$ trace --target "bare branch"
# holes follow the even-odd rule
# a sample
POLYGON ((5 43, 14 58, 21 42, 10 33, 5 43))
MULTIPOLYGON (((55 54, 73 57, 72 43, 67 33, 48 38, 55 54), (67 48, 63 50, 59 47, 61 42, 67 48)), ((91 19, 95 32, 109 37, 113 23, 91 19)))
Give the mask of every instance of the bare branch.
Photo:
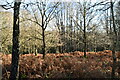
POLYGON ((78 26, 79 26, 79 27, 83 33, 83 30, 80 25, 76 22, 77 21, 73 19, 74 23, 78 26))
POLYGON ((40 26, 42 27, 42 25, 38 22, 31 19, 25 19, 35 23, 40 26))

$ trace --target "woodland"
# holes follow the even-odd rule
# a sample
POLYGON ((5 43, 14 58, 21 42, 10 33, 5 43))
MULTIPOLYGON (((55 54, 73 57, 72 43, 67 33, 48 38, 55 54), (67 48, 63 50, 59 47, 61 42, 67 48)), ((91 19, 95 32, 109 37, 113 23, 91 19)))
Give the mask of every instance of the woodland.
POLYGON ((70 1, 66 1, 36 0, 29 0, 31 1, 23 0, 17 0, 11 1, 7 0, 0 3, 0 58, 2 61, 2 76, 2 80, 14 80, 19 79, 17 80, 27 79, 25 80, 34 79, 44 79, 49 78, 51 79, 58 78, 56 79, 65 78, 69 79, 74 78, 97 78, 120 79, 120 0, 98 0, 100 1, 88 0, 70 1))

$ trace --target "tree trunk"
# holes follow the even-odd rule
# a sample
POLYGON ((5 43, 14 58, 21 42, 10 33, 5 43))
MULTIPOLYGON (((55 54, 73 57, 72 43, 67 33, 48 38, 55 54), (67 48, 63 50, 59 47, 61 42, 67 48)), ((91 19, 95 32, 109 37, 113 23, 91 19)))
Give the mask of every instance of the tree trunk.
POLYGON ((106 32, 108 36, 109 34, 108 23, 108 9, 106 13, 107 14, 106 21, 106 32))
POLYGON ((42 37, 43 45, 42 49, 43 53, 43 60, 45 57, 45 50, 46 46, 45 41, 45 31, 46 30, 42 29, 42 37))
POLYGON ((120 20, 118 20, 119 25, 118 23, 119 26, 118 29, 119 30, 118 33, 119 37, 118 35, 118 50, 120 53, 120 46, 119 48, 120 44, 120 20))
POLYGON ((83 29, 84 33, 83 35, 84 41, 84 57, 86 57, 86 48, 87 50, 86 43, 86 8, 84 6, 84 16, 83 14, 84 22, 84 31, 83 29))
POLYGON ((111 11, 113 23, 113 29, 114 33, 113 38, 113 47, 112 54, 113 62, 112 69, 111 78, 115 78, 115 74, 116 64, 116 55, 115 54, 117 41, 117 35, 116 28, 114 20, 114 18, 113 5, 112 0, 111 1, 111 11))
POLYGON ((14 4, 14 18, 13 31, 13 37, 12 44, 13 42, 12 51, 12 60, 11 67, 10 80, 16 80, 18 72, 19 56, 19 32, 20 34, 19 29, 19 11, 21 2, 19 2, 16 0, 14 4))

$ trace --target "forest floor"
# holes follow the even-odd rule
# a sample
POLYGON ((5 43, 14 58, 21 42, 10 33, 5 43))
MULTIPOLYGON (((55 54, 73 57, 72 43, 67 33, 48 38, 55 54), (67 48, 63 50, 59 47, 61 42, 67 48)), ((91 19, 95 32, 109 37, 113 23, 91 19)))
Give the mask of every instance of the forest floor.
MULTIPOLYGON (((19 73, 21 78, 110 78, 111 73, 112 69, 112 52, 109 50, 104 50, 106 51, 96 52, 87 52, 87 57, 85 58, 84 59, 83 54, 85 53, 77 51, 69 53, 65 53, 59 54, 61 53, 51 54, 46 54, 46 55, 45 59, 42 59, 42 54, 38 54, 36 57, 34 54, 30 54, 20 55, 19 68, 19 73)), ((12 54, 6 55, 7 54, 2 54, 2 69, 3 79, 8 79, 10 74, 11 55, 12 54)), ((116 69, 116 76, 120 78, 120 74, 118 74, 120 71, 120 70, 116 69)))

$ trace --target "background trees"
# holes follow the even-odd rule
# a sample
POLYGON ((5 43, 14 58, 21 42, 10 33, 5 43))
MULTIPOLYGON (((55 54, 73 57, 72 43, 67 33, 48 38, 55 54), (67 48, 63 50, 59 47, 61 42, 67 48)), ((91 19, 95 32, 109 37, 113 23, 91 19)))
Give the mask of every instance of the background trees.
POLYGON ((42 32, 40 33, 42 37, 42 42, 43 46, 42 44, 42 49, 43 59, 45 57, 46 49, 46 45, 45 34, 46 36, 45 31, 50 21, 54 18, 55 14, 56 12, 57 14, 56 10, 59 5, 58 1, 57 3, 50 3, 47 1, 38 1, 36 0, 36 2, 32 4, 36 4, 34 5, 30 5, 32 14, 33 14, 33 18, 31 19, 26 19, 29 20, 35 23, 39 26, 40 26, 42 32))
POLYGON ((0 34, 1 40, 1 47, 0 45, 1 49, 0 51, 4 52, 2 53, 8 53, 6 54, 11 53, 12 47, 12 33, 11 35, 12 31, 12 22, 13 24, 12 20, 13 22, 12 17, 12 13, 8 12, 0 12, 1 19, 0 26, 1 24, 0 28, 0 32, 1 36, 0 34), (4 16, 8 16, 9 17, 4 17, 4 16), (7 32, 7 33, 6 34, 6 32, 7 32))
MULTIPOLYGON (((46 38, 45 43, 46 41, 46 53, 48 52, 52 52, 50 53, 57 52, 61 52, 59 53, 65 52, 78 51, 76 50, 82 51, 97 51, 105 49, 111 49, 112 45, 111 40, 109 34, 112 29, 112 24, 110 24, 111 20, 111 18, 109 12, 111 10, 107 10, 108 5, 105 6, 107 7, 103 7, 103 10, 106 9, 107 11, 100 11, 100 9, 96 6, 100 6, 100 5, 96 5, 101 3, 101 5, 105 2, 103 2, 91 4, 90 0, 85 2, 79 2, 69 3, 63 2, 60 4, 56 3, 52 3, 52 5, 50 6, 46 6, 51 3, 34 2, 34 3, 31 2, 23 5, 26 5, 21 7, 24 8, 21 10, 20 17, 21 21, 20 22, 20 32, 21 30, 20 37, 20 53, 43 53, 43 43, 42 26, 41 28, 42 21, 41 10, 45 13, 44 16, 43 22, 45 23, 44 25, 44 29, 43 29, 45 33, 44 37, 46 38), (86 36, 86 41, 84 41, 85 35, 84 37, 84 33, 86 36), (84 45, 86 44, 86 50, 83 48, 85 47, 84 45), (49 49, 51 50, 51 47, 53 50, 51 51, 49 51, 49 49), (84 15, 84 14, 86 14, 86 19, 84 15), (43 10, 45 7, 45 11, 43 10), (104 17, 105 14, 105 19, 104 17), (50 16, 51 14, 51 18, 50 16), (85 26, 84 24, 85 22, 85 26), (47 24, 47 28, 46 26, 47 24)), ((6 52, 5 48, 9 54, 7 46, 1 50, 6 53, 6 52)), ((119 24, 117 20, 115 21, 117 27, 119 24)), ((6 33, 6 35, 7 37, 7 34, 12 35, 11 33, 6 33)), ((7 23, 4 23, 4 25, 7 25, 7 23)), ((7 45, 5 42, 3 45, 7 45)), ((115 10, 118 11, 118 8, 115 10)), ((118 17, 114 18, 117 19, 118 17)), ((116 13, 117 14, 118 12, 117 11, 116 13)), ((2 40, 3 42, 5 41, 3 40, 2 40)), ((7 29, 10 30, 12 29, 7 29)))
POLYGON ((118 46, 120 46, 120 36, 119 37, 120 33, 120 1, 118 0, 117 5, 116 3, 115 13, 116 11, 115 16, 115 20, 116 18, 115 23, 116 23, 118 38, 117 36, 118 40, 117 49, 119 51, 120 51, 120 47, 119 48, 118 46))

